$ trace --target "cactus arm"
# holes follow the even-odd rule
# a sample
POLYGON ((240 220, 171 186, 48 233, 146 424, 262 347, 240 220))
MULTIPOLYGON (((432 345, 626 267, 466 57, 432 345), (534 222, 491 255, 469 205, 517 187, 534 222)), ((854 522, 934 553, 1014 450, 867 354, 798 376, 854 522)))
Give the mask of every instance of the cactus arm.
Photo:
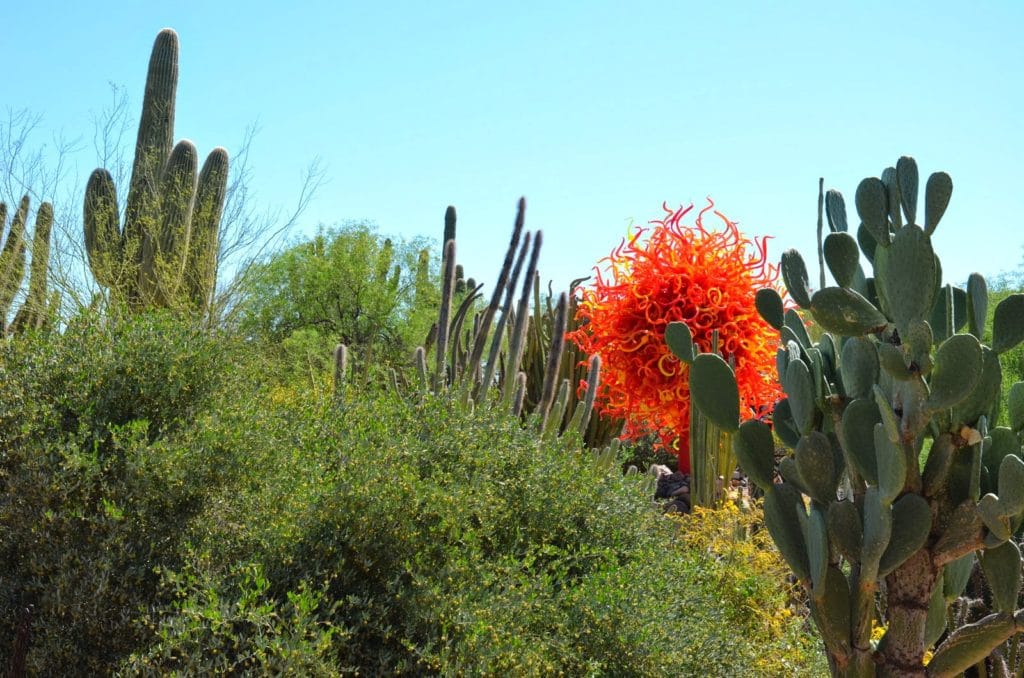
POLYGON ((97 282, 104 287, 113 288, 117 285, 118 273, 117 268, 123 257, 123 246, 116 192, 112 177, 106 169, 98 168, 91 174, 86 187, 83 211, 85 246, 90 268, 97 282))
POLYGON ((183 140, 176 145, 163 172, 160 184, 161 206, 161 219, 151 226, 143 226, 141 246, 141 263, 139 275, 139 290, 143 301, 160 306, 169 306, 173 303, 181 281, 189 239, 196 187, 197 157, 195 146, 189 141, 183 140))
MULTIPOLYGON (((19 206, 12 219, 10 229, 2 250, 0 250, 0 328, 5 327, 7 315, 16 294, 21 286, 24 273, 26 259, 24 230, 30 203, 29 195, 25 195, 20 202, 19 206)), ((0 221, 0 231, 4 223, 0 221)))
POLYGON ((159 208, 157 192, 163 165, 170 154, 173 142, 176 92, 178 76, 179 46, 177 33, 170 29, 162 29, 155 40, 149 63, 132 173, 127 201, 125 224, 125 240, 134 241, 141 239, 145 228, 156 222, 159 208))
POLYGON ((199 174, 184 277, 185 291, 193 306, 201 311, 206 311, 211 303, 216 281, 219 241, 219 227, 226 197, 229 165, 227 151, 219 146, 209 154, 199 174))

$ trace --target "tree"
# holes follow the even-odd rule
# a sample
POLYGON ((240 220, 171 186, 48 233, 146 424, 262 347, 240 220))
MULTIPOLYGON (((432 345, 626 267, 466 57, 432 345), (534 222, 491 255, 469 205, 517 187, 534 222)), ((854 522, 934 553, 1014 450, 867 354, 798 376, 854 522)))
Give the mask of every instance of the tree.
POLYGON ((335 230, 323 230, 307 242, 299 243, 250 270, 235 312, 238 327, 249 336, 278 345, 287 357, 316 361, 316 373, 324 373, 335 343, 344 343, 352 349, 355 367, 368 377, 371 364, 384 367, 406 363, 414 347, 424 340, 435 314, 439 293, 435 259, 422 239, 397 243, 378 234, 374 228, 364 224, 349 224, 335 230))

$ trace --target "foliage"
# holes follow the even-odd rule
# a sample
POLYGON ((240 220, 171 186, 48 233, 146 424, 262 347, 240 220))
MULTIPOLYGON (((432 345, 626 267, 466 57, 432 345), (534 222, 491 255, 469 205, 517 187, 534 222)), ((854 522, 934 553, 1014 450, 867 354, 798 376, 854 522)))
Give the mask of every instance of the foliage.
MULTIPOLYGON (((693 674, 706 668, 710 651, 724 676, 745 674, 768 642, 799 673, 809 674, 816 658, 795 646, 797 620, 750 642, 734 627, 737 619, 750 619, 749 611, 722 607, 716 581, 705 576, 706 557, 671 545, 673 526, 654 511, 633 480, 603 472, 581 455, 566 456, 564 442, 543 443, 514 418, 492 410, 467 412, 447 397, 426 396, 412 405, 390 394, 350 396, 339 412, 329 398, 294 390, 291 397, 278 392, 269 413, 267 401, 232 411, 203 437, 245 434, 246 455, 239 460, 245 485, 223 489, 209 502, 207 513, 193 522, 187 539, 221 578, 189 593, 187 609, 156 610, 147 623, 162 629, 181 629, 213 600, 227 611, 241 608, 235 563, 256 563, 268 583, 248 609, 288 609, 289 591, 318 591, 304 636, 297 627, 290 630, 312 642, 333 628, 331 647, 320 656, 359 673, 398 675, 426 674, 609 675, 693 674)), ((156 647, 162 656, 183 656, 195 633, 164 634, 156 647)), ((238 645, 254 643, 246 624, 232 623, 238 645)))
POLYGON ((0 491, 0 608, 12 612, 0 616, 0 666, 7 666, 18 630, 29 632, 28 654, 24 659, 30 673, 42 675, 102 674, 148 635, 131 622, 141 607, 158 603, 156 566, 178 567, 181 527, 203 504, 205 494, 232 473, 233 461, 206 447, 172 447, 167 438, 185 429, 221 387, 239 397, 244 384, 230 383, 240 359, 232 345, 159 313, 121 321, 93 316, 80 317, 61 335, 29 335, 0 345, 0 491))
POLYGON ((681 221, 693 206, 673 211, 666 208, 667 216, 649 229, 639 228, 607 257, 607 277, 597 268, 595 285, 584 290, 577 317, 581 327, 569 337, 587 353, 600 354, 603 368, 598 410, 627 420, 625 435, 634 437, 653 432, 661 434, 667 445, 677 440, 681 471, 689 471, 688 436, 690 424, 690 403, 687 367, 670 352, 663 338, 669 322, 685 321, 693 333, 696 344, 704 351, 720 352, 735 363, 745 416, 757 415, 777 398, 778 388, 765 375, 773 363, 776 342, 770 327, 757 315, 753 296, 759 287, 772 284, 778 273, 767 262, 764 240, 749 241, 727 218, 715 211, 725 226, 721 233, 705 230, 701 217, 714 207, 709 201, 690 228, 681 221), (711 347, 712 333, 716 331, 721 345, 711 347))
POLYGON ((295 245, 253 269, 236 313, 241 333, 269 343, 288 367, 303 376, 325 372, 335 343, 345 343, 360 362, 355 370, 365 377, 373 365, 380 367, 404 365, 410 362, 413 348, 427 336, 438 299, 437 277, 429 271, 429 254, 420 241, 394 243, 366 225, 350 224, 339 229, 322 231, 310 241, 295 245))

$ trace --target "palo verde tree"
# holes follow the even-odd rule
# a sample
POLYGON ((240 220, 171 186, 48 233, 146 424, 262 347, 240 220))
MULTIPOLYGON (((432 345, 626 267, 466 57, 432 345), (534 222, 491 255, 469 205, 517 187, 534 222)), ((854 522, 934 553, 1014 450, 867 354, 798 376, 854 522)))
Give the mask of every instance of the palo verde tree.
POLYGON ((158 33, 151 55, 131 177, 122 227, 116 190, 109 170, 97 168, 88 179, 84 204, 84 234, 90 268, 97 282, 132 308, 165 307, 205 312, 209 307, 216 283, 219 224, 224 204, 228 175, 228 154, 224 148, 213 149, 197 176, 197 151, 192 142, 184 139, 173 146, 179 47, 177 34, 169 28, 158 33))

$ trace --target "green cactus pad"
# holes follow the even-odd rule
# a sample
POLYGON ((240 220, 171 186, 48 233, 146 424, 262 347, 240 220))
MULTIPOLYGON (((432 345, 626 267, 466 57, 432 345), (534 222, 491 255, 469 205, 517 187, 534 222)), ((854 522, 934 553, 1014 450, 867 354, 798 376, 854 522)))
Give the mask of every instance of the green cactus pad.
POLYGON ((982 346, 982 370, 974 388, 969 395, 953 408, 953 423, 974 426, 982 415, 992 420, 999 403, 1001 392, 1002 371, 997 354, 986 346, 982 346))
POLYGON ((930 326, 927 322, 920 320, 912 323, 908 326, 906 334, 902 336, 902 341, 906 348, 910 359, 916 366, 916 373, 927 374, 931 369, 932 365, 930 354, 934 341, 934 336, 930 326))
POLYGON ((933 593, 930 599, 926 619, 924 643, 926 647, 932 647, 945 632, 947 627, 947 617, 946 613, 947 607, 943 594, 943 587, 940 580, 939 585, 934 587, 933 593))
POLYGON ((802 436, 795 449, 794 458, 800 479, 812 498, 826 505, 836 499, 837 476, 834 461, 832 446, 827 436, 818 431, 812 431, 802 436))
POLYGON ((763 422, 756 420, 749 420, 740 425, 738 432, 733 438, 733 448, 741 468, 754 483, 762 489, 768 488, 773 484, 774 468, 774 442, 772 436, 771 428, 763 422))
POLYGON ((858 228, 856 235, 858 244, 865 257, 869 263, 873 263, 877 247, 877 242, 869 230, 861 223, 858 228))
POLYGON ((835 232, 830 234, 824 239, 823 248, 823 254, 830 271, 838 285, 845 288, 851 287, 859 267, 860 251, 856 239, 847 232, 835 232))
POLYGON ((844 391, 847 397, 856 399, 870 397, 873 384, 877 382, 879 371, 879 362, 877 350, 873 341, 865 337, 853 337, 844 342, 840 362, 840 371, 844 391))
POLYGON ((809 495, 809 490, 804 485, 793 457, 784 457, 779 463, 779 474, 784 481, 800 491, 800 493, 809 495))
POLYGON ((943 341, 954 333, 959 331, 967 324, 967 294, 965 290, 955 287, 943 287, 938 290, 935 303, 930 314, 929 323, 934 333, 936 342, 943 341), (949 313, 950 295, 952 295, 952 333, 948 331, 950 323, 949 313))
POLYGON ((721 430, 731 433, 738 431, 739 419, 739 399, 738 388, 733 371, 718 354, 700 354, 695 357, 690 369, 689 381, 692 403, 705 416, 721 430))
POLYGON ((841 555, 853 564, 859 561, 863 544, 863 531, 861 515, 855 503, 851 501, 835 501, 828 506, 827 517, 827 524, 830 537, 833 543, 841 555))
POLYGON ((916 494, 906 494, 893 504, 892 509, 893 524, 890 541, 879 563, 879 576, 884 576, 904 563, 908 558, 925 545, 932 525, 931 510, 928 501, 916 494))
POLYGON ((998 498, 995 494, 989 493, 982 497, 977 506, 977 512, 985 526, 995 538, 1001 542, 1009 539, 1012 534, 1008 517, 1004 514, 998 498))
POLYGON ((950 176, 944 172, 937 172, 930 175, 926 185, 925 198, 925 232, 931 235, 934 231, 946 210, 951 196, 953 186, 950 176))
POLYGON ((851 599, 849 585, 845 576, 839 567, 829 566, 826 572, 822 594, 816 597, 817 618, 820 629, 827 646, 837 648, 840 653, 849 653, 851 634, 851 599))
POLYGON ((926 402, 926 408, 935 411, 952 408, 966 398, 973 390, 982 372, 982 347, 975 336, 968 334, 957 334, 945 340, 936 351, 934 365, 929 382, 930 393, 926 402))
POLYGON ((973 551, 944 566, 943 575, 943 580, 942 584, 943 596, 946 602, 950 603, 961 595, 965 589, 973 571, 976 555, 973 551))
MULTIPOLYGON (((1002 462, 1007 455, 1019 456, 1021 452, 1021 444, 1017 435, 1009 427, 999 426, 990 430, 984 440, 981 463, 983 475, 987 475, 989 483, 982 486, 982 492, 996 492, 1002 501, 1004 500, 1003 493, 998 491, 999 480, 1002 462)), ((1024 492, 1024 486, 1020 489, 1024 492)))
POLYGON ((1024 339, 1024 294, 1018 293, 1004 298, 995 308, 992 330, 992 349, 998 354, 1012 349, 1024 339))
POLYGON ((950 434, 946 433, 936 438, 932 445, 922 473, 922 494, 927 497, 933 497, 943 489, 950 471, 956 449, 952 442, 950 434))
POLYGON ((882 556, 889 543, 892 531, 892 511, 890 503, 882 501, 877 487, 869 487, 866 491, 864 497, 864 521, 863 546, 861 555, 862 577, 868 581, 873 580, 877 577, 878 567, 882 556))
POLYGON ((896 178, 898 183, 901 203, 908 224, 915 224, 919 176, 916 162, 912 157, 904 156, 898 160, 896 167, 896 178))
POLYGON ((1008 396, 1008 415, 1010 428, 1016 433, 1020 433, 1024 428, 1024 382, 1016 382, 1011 387, 1008 396))
MULTIPOLYGON (((997 482, 998 493, 1001 510, 1005 515, 1011 517, 1019 515, 1024 509, 1024 461, 1019 457, 1021 445, 1017 444, 1015 453, 1008 454, 1003 457, 999 466, 997 482)), ((1015 436, 1010 431, 1010 436, 1015 436)))
POLYGON ((889 441, 894 444, 898 444, 900 440, 899 427, 899 422, 885 394, 877 384, 873 388, 874 399, 877 406, 889 441))
POLYGON ((755 306, 763 319, 771 326, 777 330, 781 330, 784 320, 784 306, 782 298, 776 290, 771 288, 762 288, 755 293, 755 306))
POLYGON ((906 330, 910 323, 927 317, 932 309, 935 301, 936 257, 929 238, 919 226, 909 225, 897 231, 889 249, 876 254, 875 263, 876 285, 880 286, 879 297, 886 300, 894 322, 903 336, 906 330))
POLYGON ((812 429, 817 412, 814 389, 810 369, 802 360, 792 360, 787 367, 783 387, 788 397, 793 419, 797 429, 801 434, 805 434, 812 429))
POLYGON ((799 440, 800 434, 793 419, 790 405, 788 399, 784 398, 776 402, 773 413, 773 427, 776 434, 783 443, 791 449, 795 447, 799 440))
POLYGON ((790 332, 783 332, 783 337, 792 336, 801 348, 807 349, 813 345, 812 341, 800 315, 796 310, 791 308, 787 310, 784 315, 784 328, 790 332))
POLYGON ((890 235, 888 223, 888 200, 886 188, 882 181, 876 178, 866 178, 858 186, 855 197, 856 208, 865 228, 879 245, 886 247, 890 244, 890 235))
POLYGON ((874 444, 874 427, 882 421, 876 404, 872 399, 855 399, 848 404, 843 414, 841 431, 843 447, 848 462, 870 485, 878 485, 878 478, 876 456, 874 444))
POLYGON ((993 601, 998 611, 1012 614, 1015 610, 1021 583, 1021 556, 1019 548, 1015 542, 1011 540, 995 548, 987 549, 981 552, 980 563, 991 592, 993 601))
POLYGON ((848 232, 848 223, 844 198, 840 192, 834 189, 829 189, 825 195, 825 212, 828 224, 832 232, 848 232))
POLYGON ((886 373, 895 379, 900 380, 908 380, 916 375, 909 369, 907 357, 901 346, 896 346, 887 342, 883 342, 878 345, 878 351, 879 363, 886 373))
POLYGON ((802 308, 809 309, 811 305, 809 278, 806 266, 802 257, 796 249, 789 249, 782 253, 780 268, 786 288, 793 299, 802 308))
POLYGON ((773 485, 767 492, 764 503, 765 524, 781 554, 798 578, 805 581, 810 580, 810 569, 805 542, 797 513, 804 510, 800 491, 787 483, 773 485))
POLYGON ((668 347, 675 357, 687 364, 692 364, 696 352, 693 342, 692 335, 688 326, 683 322, 669 322, 666 328, 665 335, 665 340, 668 347))
POLYGON ((885 503, 891 503, 901 492, 906 481, 907 467, 906 456, 900 446, 892 442, 886 432, 884 424, 875 424, 873 433, 878 477, 878 490, 880 499, 885 503))
POLYGON ((888 320, 879 310, 860 294, 852 290, 838 287, 829 287, 814 293, 811 302, 811 310, 815 320, 826 331, 845 336, 859 336, 878 331, 887 326, 888 320))
POLYGON ((983 276, 978 273, 971 273, 967 282, 967 312, 970 332, 980 340, 983 338, 987 310, 988 296, 987 284, 983 276))
POLYGON ((797 515, 807 548, 811 582, 813 591, 823 594, 826 574, 829 562, 829 549, 828 536, 824 513, 820 506, 812 503, 809 513, 798 510, 797 515))
POLYGON ((937 678, 952 678, 961 674, 969 668, 984 660, 994 648, 1011 636, 1015 630, 1014 618, 1010 614, 990 614, 981 620, 958 628, 937 648, 928 666, 928 675, 937 678))
POLYGON ((902 226, 903 221, 901 210, 901 193, 896 171, 896 167, 888 167, 881 173, 881 180, 886 190, 886 203, 888 216, 893 230, 899 230, 902 226))

